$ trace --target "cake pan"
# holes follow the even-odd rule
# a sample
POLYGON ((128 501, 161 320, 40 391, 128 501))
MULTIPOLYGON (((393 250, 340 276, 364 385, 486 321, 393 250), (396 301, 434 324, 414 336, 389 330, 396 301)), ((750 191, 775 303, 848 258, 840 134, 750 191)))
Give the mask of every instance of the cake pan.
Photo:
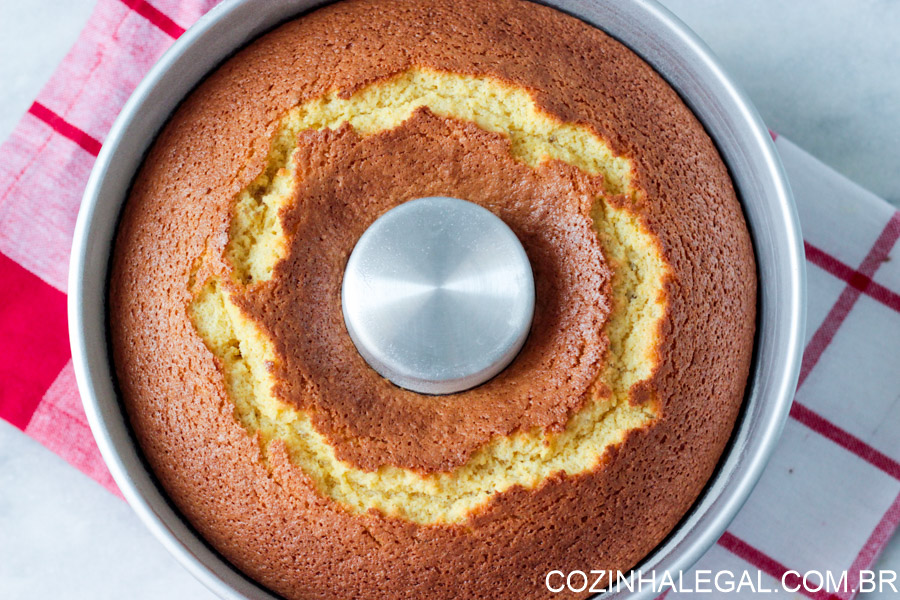
MULTIPOLYGON (((640 563, 641 570, 686 571, 718 539, 753 489, 775 447, 788 414, 799 371, 805 320, 805 275, 802 237, 788 182, 768 132, 743 92, 730 80, 704 43, 673 15, 653 0, 556 0, 544 2, 607 32, 645 59, 676 89, 710 134, 729 169, 748 222, 756 254, 759 275, 758 328, 754 359, 742 413, 719 467, 700 498, 669 537, 640 563)), ((68 316, 74 368, 89 423, 106 463, 128 502, 161 543, 198 579, 222 598, 272 599, 277 598, 220 557, 179 515, 144 463, 117 395, 108 344, 106 303, 109 257, 118 217, 133 178, 155 136, 182 99, 218 64, 257 36, 284 21, 325 3, 317 0, 228 0, 209 12, 176 41, 138 86, 109 132, 91 174, 77 220, 69 274, 68 316)), ((649 598, 653 590, 646 589, 632 593, 604 594, 604 598, 649 598)))

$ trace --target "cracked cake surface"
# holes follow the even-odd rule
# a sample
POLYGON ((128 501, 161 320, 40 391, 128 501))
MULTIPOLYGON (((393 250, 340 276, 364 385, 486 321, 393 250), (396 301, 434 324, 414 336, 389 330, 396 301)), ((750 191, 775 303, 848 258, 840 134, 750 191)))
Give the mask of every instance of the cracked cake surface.
POLYGON ((743 397, 755 335, 756 275, 750 239, 726 168, 699 122, 661 78, 632 52, 597 29, 549 8, 519 0, 483 2, 345 0, 300 17, 261 37, 219 67, 182 104, 156 140, 135 181, 117 232, 108 297, 113 355, 122 396, 139 444, 164 489, 191 524, 221 554, 259 583, 288 598, 389 597, 544 597, 548 570, 628 570, 665 538, 699 495, 726 445, 743 397), (342 322, 340 290, 344 266, 359 236, 382 214, 405 201, 438 194, 476 202, 505 220, 524 246, 536 278, 535 320, 523 350, 504 372, 471 391, 428 397, 398 388, 375 373, 358 354, 342 322))

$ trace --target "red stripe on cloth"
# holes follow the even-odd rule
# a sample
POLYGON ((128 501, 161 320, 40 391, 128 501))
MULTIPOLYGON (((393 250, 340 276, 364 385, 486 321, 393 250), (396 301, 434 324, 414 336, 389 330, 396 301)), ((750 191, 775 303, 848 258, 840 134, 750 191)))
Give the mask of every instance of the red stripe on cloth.
POLYGON ((830 422, 799 402, 795 400, 790 411, 790 416, 802 424, 846 449, 896 479, 900 480, 900 463, 879 451, 860 439, 830 422))
POLYGON ((101 142, 92 137, 82 130, 69 123, 57 114, 38 102, 34 102, 28 110, 28 113, 36 117, 48 125, 55 131, 74 142, 93 156, 97 156, 101 148, 101 142))
POLYGON ((848 571, 848 591, 839 593, 841 600, 848 600, 854 596, 859 587, 860 581, 860 571, 870 568, 900 523, 900 495, 898 495, 878 523, 848 571))
POLYGON ((833 339, 838 329, 846 318, 861 293, 857 288, 848 285, 841 293, 837 301, 830 310, 823 322, 813 335, 804 352, 801 364, 800 374, 798 379, 797 390, 801 387, 833 339))
POLYGON ((833 600, 835 596, 824 591, 814 592, 804 589, 801 579, 792 573, 788 574, 789 568, 727 531, 720 538, 717 543, 727 550, 751 564, 763 572, 771 576, 792 589, 799 586, 799 593, 815 600, 833 600))
POLYGON ((771 129, 768 129, 768 131, 773 141, 777 141, 778 135, 776 132, 771 129))
POLYGON ((180 26, 158 9, 145 0, 119 0, 124 4, 146 19, 161 30, 173 38, 177 40, 186 30, 180 26))
POLYGON ((103 459, 91 433, 85 412, 78 392, 73 363, 69 360, 44 395, 26 428, 25 433, 116 494, 121 495, 103 459))
MULTIPOLYGON (((848 284, 843 291, 823 322, 813 335, 805 350, 801 365, 797 388, 801 387, 831 342, 838 329, 845 319, 861 294, 861 290, 853 285, 848 284)), ((893 246, 900 235, 900 212, 895 212, 889 220, 869 251, 856 272, 870 279, 888 256, 893 246)))
POLYGON ((874 281, 869 277, 857 271, 820 249, 804 241, 806 257, 808 261, 840 279, 895 311, 900 312, 900 294, 894 292, 874 281))
POLYGON ((46 391, 69 360, 70 354, 67 332, 65 295, 39 278, 5 255, 0 254, 0 279, 4 289, 0 297, 0 388, 0 417, 21 429, 25 430, 46 391))

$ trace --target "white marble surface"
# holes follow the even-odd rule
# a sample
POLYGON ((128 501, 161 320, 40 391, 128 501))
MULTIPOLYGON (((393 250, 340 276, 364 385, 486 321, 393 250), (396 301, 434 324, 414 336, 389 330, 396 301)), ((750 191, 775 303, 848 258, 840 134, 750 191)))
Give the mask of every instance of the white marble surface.
POLYGON ((698 33, 716 53, 733 77, 745 88, 769 127, 784 135, 827 164, 878 195, 900 206, 900 3, 895 0, 662 0, 664 4, 698 33))
MULTIPOLYGON (((843 173, 896 204, 900 204, 900 35, 900 2, 893 0, 761 0, 737 3, 732 0, 664 0, 667 5, 701 35, 750 94, 768 124, 843 173)), ((170 558, 145 530, 125 504, 7 423, 0 422, 0 598, 142 598, 197 599, 212 597, 170 558)), ((92 8, 93 0, 0 0, 0 139, 6 137, 77 36, 92 8)), ((881 561, 882 568, 900 569, 900 541, 895 537, 881 561)))

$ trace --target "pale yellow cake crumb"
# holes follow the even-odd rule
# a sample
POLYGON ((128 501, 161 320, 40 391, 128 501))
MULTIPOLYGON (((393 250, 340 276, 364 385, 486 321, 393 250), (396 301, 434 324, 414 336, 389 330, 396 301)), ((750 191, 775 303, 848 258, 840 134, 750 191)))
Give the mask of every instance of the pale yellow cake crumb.
MULTIPOLYGON (((590 400, 558 434, 534 430, 492 440, 460 467, 448 473, 422 474, 389 465, 369 473, 339 460, 325 438, 314 429, 309 415, 275 398, 269 363, 279 362, 272 341, 233 303, 223 285, 214 278, 206 282, 189 307, 193 324, 211 351, 221 360, 228 394, 235 406, 235 416, 250 434, 259 433, 264 461, 269 444, 281 439, 294 465, 308 475, 320 492, 354 513, 374 509, 421 524, 462 522, 495 494, 516 485, 532 488, 555 473, 577 474, 594 468, 606 449, 623 441, 627 432, 644 426, 656 417, 654 402, 635 407, 627 401, 631 386, 650 377, 658 361, 656 351, 660 321, 667 306, 663 283, 668 271, 656 241, 628 211, 611 206, 598 197, 593 218, 605 258, 613 268, 613 308, 605 327, 611 346, 600 381, 609 393, 590 400)), ((496 80, 414 69, 389 80, 370 85, 345 100, 332 93, 290 110, 282 119, 269 153, 266 170, 238 195, 226 254, 241 284, 268 280, 274 267, 285 255, 288 245, 277 214, 289 201, 295 181, 292 157, 299 132, 310 129, 336 128, 347 122, 363 137, 396 127, 424 105, 437 115, 469 121, 481 128, 508 137, 513 155, 535 169, 551 157, 606 179, 608 193, 637 197, 630 185, 631 165, 627 159, 615 156, 606 144, 586 127, 561 122, 539 110, 527 92, 496 80)))

